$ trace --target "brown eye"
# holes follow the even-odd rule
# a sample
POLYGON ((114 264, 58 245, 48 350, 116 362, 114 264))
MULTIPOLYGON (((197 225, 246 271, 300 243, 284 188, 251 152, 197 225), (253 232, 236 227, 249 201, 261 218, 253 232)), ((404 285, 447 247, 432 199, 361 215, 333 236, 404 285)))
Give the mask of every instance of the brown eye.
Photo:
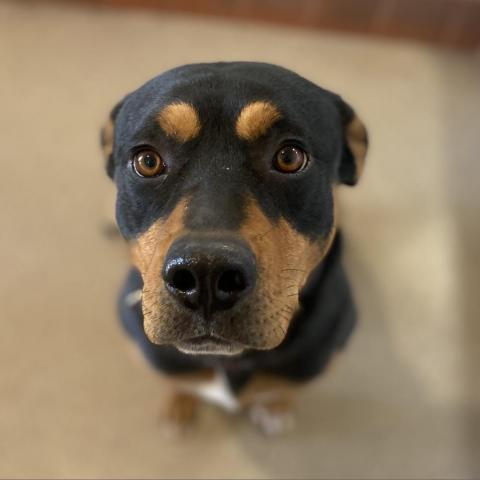
POLYGON ((273 164, 274 168, 280 172, 285 173, 294 173, 299 171, 305 167, 307 162, 307 155, 301 148, 294 146, 285 146, 276 153, 275 158, 273 164))
POLYGON ((133 164, 135 172, 139 175, 143 177, 152 177, 160 175, 165 169, 165 165, 163 161, 159 155, 155 151, 151 150, 143 150, 136 153, 133 158, 133 164))

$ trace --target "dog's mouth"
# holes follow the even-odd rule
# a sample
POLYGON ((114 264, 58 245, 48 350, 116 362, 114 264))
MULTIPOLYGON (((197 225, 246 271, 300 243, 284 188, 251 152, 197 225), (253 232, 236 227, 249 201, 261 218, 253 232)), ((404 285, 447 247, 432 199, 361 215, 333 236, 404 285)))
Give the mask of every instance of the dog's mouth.
POLYGON ((202 336, 193 337, 179 342, 175 344, 176 348, 182 352, 187 354, 222 355, 237 355, 243 352, 246 347, 238 342, 227 340, 216 335, 200 335, 202 336))

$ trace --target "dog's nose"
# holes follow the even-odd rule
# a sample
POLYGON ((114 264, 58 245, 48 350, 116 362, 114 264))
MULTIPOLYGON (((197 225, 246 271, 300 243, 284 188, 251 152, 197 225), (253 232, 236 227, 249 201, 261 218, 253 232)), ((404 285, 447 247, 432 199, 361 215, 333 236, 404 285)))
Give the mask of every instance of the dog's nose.
POLYGON ((240 240, 235 238, 207 237, 199 237, 187 236, 178 240, 172 245, 167 254, 163 270, 163 277, 167 289, 173 297, 183 305, 191 309, 203 309, 205 314, 209 315, 215 311, 230 309, 239 301, 249 295, 254 288, 256 277, 256 263, 254 253, 240 240))

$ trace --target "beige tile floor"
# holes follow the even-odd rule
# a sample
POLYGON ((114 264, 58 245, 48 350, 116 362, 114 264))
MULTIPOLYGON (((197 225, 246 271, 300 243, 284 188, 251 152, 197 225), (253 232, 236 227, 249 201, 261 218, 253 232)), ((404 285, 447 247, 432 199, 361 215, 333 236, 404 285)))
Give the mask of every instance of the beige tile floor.
POLYGON ((417 44, 384 42, 357 37, 152 13, 51 6, 13 1, 0 3, 0 252, 0 477, 244 477, 415 478, 480 476, 480 290, 479 157, 480 65, 478 56, 449 52, 417 44), (372 148, 362 185, 342 191, 343 223, 348 236, 347 266, 352 275, 362 320, 348 351, 331 372, 300 395, 298 429, 282 438, 265 441, 242 418, 231 418, 209 407, 203 410, 196 430, 181 440, 163 438, 158 415, 166 394, 162 381, 141 362, 133 361, 115 317, 114 298, 126 266, 124 246, 102 236, 113 188, 104 175, 98 144, 98 129, 110 107, 120 96, 166 68, 189 62, 231 59, 264 60, 284 65, 344 95, 358 110, 371 130, 372 148))

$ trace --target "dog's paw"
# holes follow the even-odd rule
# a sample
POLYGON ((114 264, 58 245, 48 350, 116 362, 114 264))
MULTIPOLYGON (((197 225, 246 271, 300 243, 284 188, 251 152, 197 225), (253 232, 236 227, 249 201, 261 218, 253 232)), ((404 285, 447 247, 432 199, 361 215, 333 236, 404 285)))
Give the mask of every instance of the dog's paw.
POLYGON ((282 403, 263 404, 259 403, 251 406, 248 412, 251 421, 261 432, 267 436, 274 436, 282 434, 292 430, 295 425, 295 417, 289 405, 282 403))
POLYGON ((163 433, 168 437, 173 437, 181 435, 187 432, 194 422, 196 418, 198 409, 199 402, 196 397, 186 393, 176 392, 172 397, 163 416, 162 427, 163 433))

